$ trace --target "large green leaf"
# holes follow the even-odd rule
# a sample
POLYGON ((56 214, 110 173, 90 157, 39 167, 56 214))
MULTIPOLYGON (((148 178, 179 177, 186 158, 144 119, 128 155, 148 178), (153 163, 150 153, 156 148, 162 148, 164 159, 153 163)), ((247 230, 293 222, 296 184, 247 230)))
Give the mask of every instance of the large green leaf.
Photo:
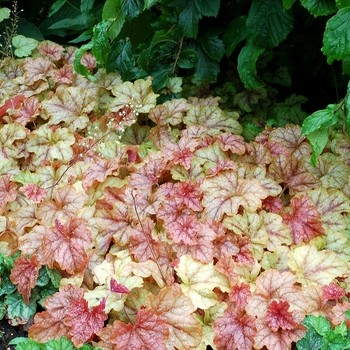
POLYGON ((35 314, 37 306, 36 304, 37 296, 32 295, 29 305, 26 305, 21 295, 17 292, 11 294, 6 296, 5 301, 5 305, 7 308, 7 314, 9 319, 12 320, 12 325, 15 326, 19 324, 24 324, 20 321, 28 322, 30 317, 35 314))
POLYGON ((289 9, 291 8, 295 1, 296 0, 283 0, 282 3, 283 1, 283 5, 284 9, 288 10, 289 9))
POLYGON ((51 16, 59 10, 67 1, 68 0, 58 0, 56 1, 51 5, 50 10, 48 16, 51 16))
POLYGON ((144 0, 129 0, 123 2, 123 12, 126 18, 129 20, 136 18, 141 12, 143 10, 144 4, 144 0))
POLYGON ((227 29, 222 38, 224 44, 226 48, 226 56, 230 56, 238 44, 247 38, 247 32, 245 23, 246 23, 247 16, 240 16, 233 20, 229 25, 227 29))
POLYGON ((337 11, 337 7, 334 1, 335 0, 301 0, 301 4, 313 15, 316 17, 321 16, 325 16, 333 13, 337 11))
POLYGON ((338 9, 342 9, 342 8, 350 6, 350 0, 336 0, 336 5, 338 9))
POLYGON ((215 17, 219 14, 218 13, 220 5, 220 0, 195 0, 195 3, 199 11, 205 16, 211 16, 215 17))
POLYGON ((276 46, 285 39, 293 27, 293 17, 289 12, 284 10, 281 0, 253 0, 249 12, 246 24, 247 24, 248 39, 253 42, 257 46, 271 49, 276 46))
POLYGON ((185 50, 183 50, 180 54, 177 64, 180 68, 184 68, 186 69, 193 68, 196 64, 198 62, 199 56, 197 51, 189 49, 185 50))
POLYGON ((144 10, 147 9, 148 9, 161 0, 145 0, 144 5, 144 10))
POLYGON ((332 64, 333 60, 341 60, 350 54, 350 7, 346 7, 338 11, 338 13, 332 17, 327 21, 326 28, 323 39, 323 43, 322 52, 327 55, 327 60, 328 64, 332 64))
POLYGON ((307 135, 321 128, 326 128, 331 126, 335 124, 339 117, 339 113, 338 115, 339 110, 337 105, 333 104, 328 105, 326 109, 317 111, 312 114, 305 119, 302 126, 302 133, 307 135))
POLYGON ((329 128, 321 128, 307 135, 307 138, 312 148, 313 152, 312 151, 311 161, 310 161, 313 166, 316 166, 318 157, 322 152, 328 142, 329 128))
POLYGON ((93 43, 92 50, 92 52, 95 57, 97 61, 98 65, 102 66, 106 63, 107 56, 110 50, 110 47, 108 35, 108 30, 111 24, 111 20, 103 20, 100 22, 95 26, 94 25, 92 43, 93 43))
POLYGON ((5 8, 0 8, 0 21, 1 23, 4 19, 8 19, 10 16, 11 10, 9 8, 3 7, 5 8))
POLYGON ((113 22, 108 32, 111 39, 112 40, 114 40, 118 35, 122 29, 125 22, 125 18, 124 14, 122 10, 122 0, 107 0, 104 5, 102 13, 102 19, 106 20, 113 19, 113 22))
POLYGON ((221 39, 216 35, 211 35, 209 33, 202 35, 198 38, 201 43, 204 50, 209 57, 215 60, 220 61, 223 56, 225 52, 225 47, 221 39))
POLYGON ((256 68, 256 62, 259 56, 263 53, 265 49, 256 46, 251 42, 244 46, 239 54, 238 61, 238 72, 241 79, 244 85, 248 89, 258 89, 264 86, 264 82, 260 80, 257 75, 256 68))
POLYGON ((197 8, 195 2, 192 0, 193 1, 189 1, 187 5, 180 14, 179 17, 179 25, 183 32, 186 36, 192 38, 196 38, 198 30, 198 23, 200 18, 202 17, 201 14, 197 8))

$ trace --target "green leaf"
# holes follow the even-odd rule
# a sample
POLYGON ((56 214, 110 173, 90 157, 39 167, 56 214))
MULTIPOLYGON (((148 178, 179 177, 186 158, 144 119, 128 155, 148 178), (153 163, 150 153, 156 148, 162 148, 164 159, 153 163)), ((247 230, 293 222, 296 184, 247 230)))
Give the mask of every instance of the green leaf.
POLYGON ((66 18, 62 20, 56 22, 48 28, 54 30, 59 29, 66 29, 68 28, 72 30, 82 30, 86 29, 85 26, 85 16, 81 15, 76 16, 78 17, 72 18, 66 18))
POLYGON ((180 68, 189 69, 194 67, 198 61, 199 57, 198 52, 194 50, 189 49, 181 51, 179 58, 177 64, 180 68))
POLYGON ((94 0, 81 0, 80 10, 83 12, 87 13, 91 12, 92 8, 93 8, 94 0))
POLYGON ((4 19, 8 19, 10 17, 11 11, 11 10, 5 7, 4 8, 0 8, 0 21, 1 23, 4 19))
POLYGON ((328 320, 322 316, 318 316, 318 317, 312 315, 308 315, 302 322, 304 325, 310 329, 315 330, 319 335, 323 336, 329 331, 332 329, 330 324, 328 320))
POLYGON ((323 339, 314 329, 310 328, 305 334, 303 338, 299 340, 296 344, 298 350, 321 350, 321 348, 323 344, 323 339))
POLYGON ((264 82, 260 80, 261 79, 257 76, 256 67, 256 63, 259 57, 265 50, 264 48, 260 48, 253 44, 254 43, 249 42, 246 46, 243 47, 238 57, 238 71, 240 78, 244 85, 246 89, 251 89, 256 90, 264 86, 264 82))
POLYGON ((199 11, 205 16, 211 16, 215 17, 219 14, 218 13, 220 5, 220 0, 195 0, 195 3, 199 11))
POLYGON ((5 305, 7 308, 7 313, 8 317, 11 321, 11 324, 14 326, 21 324, 21 321, 27 322, 31 316, 35 314, 37 305, 36 304, 37 297, 35 297, 32 292, 32 296, 30 299, 30 304, 26 305, 21 295, 17 292, 5 296, 5 305))
POLYGON ((287 10, 291 8, 295 1, 296 0, 283 0, 283 6, 285 10, 287 10))
POLYGON ((326 109, 317 111, 312 114, 305 119, 302 126, 302 133, 306 135, 319 129, 320 128, 324 128, 329 127, 333 125, 337 122, 339 115, 337 112, 338 105, 332 104, 328 105, 326 109))
POLYGON ((93 27, 93 36, 92 41, 93 45, 92 48, 92 53, 95 57, 99 66, 104 66, 109 52, 110 51, 110 47, 108 35, 108 29, 111 24, 111 20, 103 20, 93 27))
POLYGON ((198 10, 194 1, 192 0, 187 3, 187 5, 180 14, 179 17, 179 25, 185 35, 186 36, 190 38, 196 38, 198 30, 198 24, 200 17, 201 19, 201 14, 198 10))
POLYGON ((222 37, 223 42, 226 48, 226 55, 229 57, 235 49, 238 44, 247 38, 247 34, 246 23, 247 16, 240 16, 235 19, 230 23, 222 37))
POLYGON ((47 273, 47 271, 46 267, 41 267, 39 271, 39 275, 36 284, 36 286, 40 287, 44 287, 45 286, 49 283, 50 279, 47 273))
POLYGON ((349 38, 350 28, 350 6, 345 8, 341 9, 332 17, 327 21, 326 28, 323 39, 323 46, 321 50, 327 57, 327 63, 331 65, 334 60, 339 60, 343 59, 348 55, 350 55, 350 42, 349 38))
POLYGON ((202 82, 215 82, 218 74, 220 70, 219 63, 209 58, 198 43, 193 41, 189 45, 193 50, 197 51, 199 58, 197 63, 195 67, 195 74, 198 80, 202 82))
POLYGON ((159 92, 158 91, 166 86, 169 76, 171 73, 171 67, 168 65, 159 63, 155 65, 151 68, 150 74, 153 78, 152 83, 152 87, 155 92, 159 92))
POLYGON ((123 6, 122 7, 124 15, 128 20, 131 20, 135 18, 142 12, 144 5, 144 1, 142 0, 129 0, 123 2, 123 6))
POLYGON ((144 4, 144 8, 143 8, 144 10, 147 9, 151 8, 154 4, 158 3, 161 0, 145 0, 144 4))
POLYGON ((333 13, 337 11, 337 7, 334 1, 335 0, 301 0, 301 4, 313 15, 316 17, 321 16, 325 16, 333 13))
POLYGON ((348 134, 349 136, 350 134, 350 81, 348 84, 347 93, 345 97, 344 104, 345 102, 345 121, 348 134))
POLYGON ((272 0, 268 1, 264 0, 253 0, 249 12, 246 24, 247 26, 248 40, 252 41, 256 46, 271 49, 276 46, 285 39, 293 27, 293 17, 289 12, 285 11, 280 0, 272 0))
POLYGON ((321 128, 307 135, 307 138, 312 148, 311 165, 315 167, 317 163, 317 159, 320 154, 321 154, 327 143, 328 142, 329 130, 328 128, 321 128))
POLYGON ((108 33, 111 40, 114 40, 118 35, 122 29, 125 22, 125 18, 124 14, 122 10, 122 1, 124 0, 107 0, 104 5, 102 13, 102 18, 103 20, 107 20, 111 19, 114 21, 109 29, 108 33))
POLYGON ((338 9, 340 9, 350 6, 350 0, 336 0, 336 5, 338 9))
POLYGON ((68 0, 58 0, 56 1, 51 5, 48 16, 50 17, 51 16, 59 10, 67 1, 68 0))
POLYGON ((62 276, 59 271, 58 271, 54 269, 50 269, 46 266, 48 277, 49 275, 52 285, 56 288, 60 287, 59 286, 59 283, 62 278, 62 276))
POLYGON ((347 339, 343 337, 344 336, 333 331, 330 331, 325 334, 323 341, 323 349, 341 350, 348 349, 350 346, 350 339, 347 339))
POLYGON ((219 39, 217 35, 211 35, 205 32, 203 36, 202 34, 198 39, 201 43, 204 50, 209 57, 215 60, 220 61, 223 56, 225 52, 225 47, 221 39, 219 39))
POLYGON ((45 349, 43 350, 73 350, 74 348, 74 346, 72 342, 66 338, 64 337, 62 337, 58 340, 52 340, 48 341, 45 345, 45 349))
POLYGON ((75 58, 73 64, 74 70, 78 73, 86 77, 92 81, 97 81, 97 80, 91 73, 88 68, 81 63, 81 59, 84 53, 89 50, 93 47, 93 43, 92 41, 82 46, 76 51, 75 58))
POLYGON ((21 35, 17 35, 12 38, 12 44, 16 49, 14 52, 17 57, 26 57, 30 55, 31 55, 32 51, 37 47, 38 43, 38 41, 34 39, 30 38, 26 38, 25 36, 21 35))
POLYGON ((3 300, 0 300, 0 319, 1 321, 4 317, 6 313, 5 311, 4 302, 3 300))
MULTIPOLYGON (((25 341, 20 341, 16 347, 16 350, 42 350, 46 349, 45 346, 45 344, 42 344, 36 341, 26 338, 25 337, 25 341)), ((8 344, 16 344, 16 342, 12 342, 12 341, 8 344)), ((13 339, 16 340, 17 338, 13 339)))

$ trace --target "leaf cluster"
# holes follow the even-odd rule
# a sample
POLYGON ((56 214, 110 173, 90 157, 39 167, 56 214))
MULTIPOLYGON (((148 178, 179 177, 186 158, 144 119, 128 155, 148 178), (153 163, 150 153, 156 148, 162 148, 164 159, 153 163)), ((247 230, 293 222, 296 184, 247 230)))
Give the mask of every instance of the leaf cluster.
POLYGON ((306 328, 302 321, 308 315, 324 314, 333 326, 341 324, 350 305, 348 297, 350 249, 349 231, 350 193, 349 138, 340 130, 331 134, 315 168, 310 165, 312 150, 300 126, 268 127, 250 142, 244 140, 238 112, 219 107, 219 96, 176 98, 159 103, 150 78, 124 82, 119 74, 97 67, 96 57, 85 51, 80 62, 94 75, 94 82, 73 69, 78 50, 73 47, 63 47, 50 41, 42 41, 34 51, 32 57, 2 60, 0 75, 6 82, 1 86, 2 102, 0 109, 0 246, 7 268, 5 272, 24 304, 37 296, 36 285, 41 273, 57 271, 62 275, 57 291, 53 291, 43 300, 44 311, 36 313, 28 334, 31 340, 43 343, 64 337, 77 348, 87 344, 109 350, 137 348, 190 349, 210 347, 220 349, 289 348, 305 335, 306 328))
MULTIPOLYGON (((44 300, 47 296, 55 293, 58 289, 59 281, 61 277, 58 272, 50 269, 46 266, 34 270, 27 266, 20 265, 21 256, 21 252, 17 251, 14 255, 7 256, 1 252, 0 257, 0 274, 1 278, 0 289, 0 300, 1 310, 0 319, 7 318, 10 324, 14 326, 25 324, 33 317, 38 310, 44 306, 44 300)), ((29 261, 27 257, 21 258, 29 261)))

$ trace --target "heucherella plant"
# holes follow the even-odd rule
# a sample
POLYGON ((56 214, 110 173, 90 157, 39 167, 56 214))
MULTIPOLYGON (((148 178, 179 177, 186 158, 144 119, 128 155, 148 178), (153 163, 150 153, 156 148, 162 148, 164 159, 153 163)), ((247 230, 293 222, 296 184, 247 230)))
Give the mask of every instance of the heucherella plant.
MULTIPOLYGON (((96 58, 86 51, 80 61, 94 76, 93 81, 74 71, 75 49, 44 40, 35 48, 31 57, 20 59, 6 58, 0 67, 0 77, 7 80, 0 87, 0 249, 5 263, 11 261, 1 273, 0 289, 8 286, 24 304, 37 296, 38 283, 45 289, 40 271, 61 276, 57 284, 58 290, 50 290, 42 301, 43 311, 35 313, 28 340, 17 347, 31 346, 46 349, 52 347, 116 349, 205 349, 208 345, 215 349, 289 349, 306 335, 305 317, 323 315, 334 327, 345 320, 345 311, 350 308, 348 297, 350 249, 349 233, 350 191, 349 138, 340 130, 329 134, 329 148, 320 154, 315 168, 310 165, 312 149, 300 126, 288 125, 283 128, 268 127, 256 138, 248 142, 243 138, 238 112, 221 109, 219 96, 176 98, 159 104, 160 96, 153 91, 151 78, 123 81, 119 74, 97 67, 96 58)), ((2 316, 14 322, 16 317, 7 306, 2 316)))

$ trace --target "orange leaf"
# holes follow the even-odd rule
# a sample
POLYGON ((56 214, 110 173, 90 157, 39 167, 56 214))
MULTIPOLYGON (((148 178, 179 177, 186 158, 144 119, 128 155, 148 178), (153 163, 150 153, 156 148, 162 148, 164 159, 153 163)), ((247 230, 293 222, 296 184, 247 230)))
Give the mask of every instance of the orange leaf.
POLYGON ((22 295, 24 300, 27 305, 29 305, 29 301, 31 294, 31 290, 35 287, 41 265, 39 260, 37 256, 33 255, 29 258, 23 255, 22 255, 14 260, 14 268, 11 270, 10 279, 13 284, 18 284, 18 292, 22 295))
POLYGON ((166 349, 165 344, 169 335, 169 330, 166 324, 166 322, 156 315, 154 310, 140 310, 137 312, 136 325, 126 324, 117 320, 113 325, 114 331, 111 337, 111 342, 117 345, 118 350, 152 349, 164 350, 166 349))
POLYGON ((0 178, 0 214, 4 213, 5 209, 7 203, 15 200, 17 196, 17 185, 14 183, 10 181, 10 176, 8 175, 2 175, 0 178))
POLYGON ((92 237, 91 233, 87 227, 87 221, 82 218, 73 218, 68 220, 63 226, 56 218, 56 227, 49 229, 44 237, 43 241, 44 259, 50 267, 54 266, 55 262, 57 262, 61 268, 71 274, 83 274, 88 264, 89 259, 85 249, 90 247, 92 241, 92 237))
POLYGON ((325 235, 325 231, 322 225, 320 213, 317 210, 310 197, 304 195, 292 198, 290 204, 292 209, 292 213, 283 213, 283 220, 288 226, 290 230, 293 240, 294 244, 297 244, 301 242, 309 242, 314 238, 318 236, 325 235))

